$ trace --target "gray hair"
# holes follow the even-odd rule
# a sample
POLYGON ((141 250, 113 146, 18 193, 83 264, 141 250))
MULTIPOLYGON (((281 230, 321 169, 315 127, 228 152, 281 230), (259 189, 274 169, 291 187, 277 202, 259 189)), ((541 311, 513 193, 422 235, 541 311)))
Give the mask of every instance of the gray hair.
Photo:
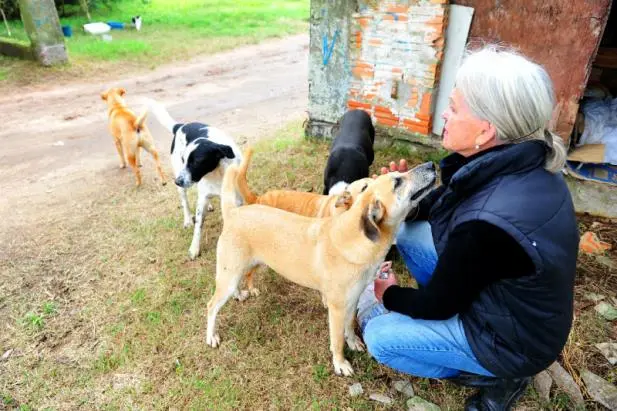
POLYGON ((544 68, 521 55, 513 51, 490 45, 467 55, 457 73, 456 87, 475 116, 492 124, 497 129, 497 140, 506 143, 518 143, 531 140, 545 141, 549 148, 545 165, 546 170, 554 173, 563 169, 566 159, 567 153, 563 140, 547 128, 555 105, 555 99, 552 81, 544 68))

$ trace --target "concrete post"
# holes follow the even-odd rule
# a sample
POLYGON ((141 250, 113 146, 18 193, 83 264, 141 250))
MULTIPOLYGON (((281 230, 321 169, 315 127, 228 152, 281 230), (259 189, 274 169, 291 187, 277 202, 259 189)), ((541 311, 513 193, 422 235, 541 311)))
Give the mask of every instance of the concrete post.
POLYGON ((53 0, 19 0, 20 9, 22 20, 31 43, 33 57, 43 65, 49 66, 68 62, 68 57, 57 11, 53 0))

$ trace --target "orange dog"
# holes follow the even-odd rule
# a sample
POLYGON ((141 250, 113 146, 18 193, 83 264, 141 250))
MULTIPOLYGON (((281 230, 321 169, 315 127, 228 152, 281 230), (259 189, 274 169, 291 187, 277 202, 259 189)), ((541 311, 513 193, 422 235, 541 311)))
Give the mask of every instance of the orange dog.
POLYGON ((159 154, 154 145, 153 140, 145 124, 147 111, 138 117, 135 113, 128 108, 123 98, 126 92, 124 88, 112 88, 101 94, 101 98, 108 103, 109 112, 109 129, 114 139, 114 142, 120 158, 120 168, 125 168, 127 160, 136 175, 136 186, 141 185, 142 179, 140 169, 140 149, 142 148, 152 155, 156 164, 157 171, 160 177, 162 184, 166 185, 166 177, 160 166, 159 154))
POLYGON ((248 186, 246 177, 247 171, 253 152, 251 148, 246 148, 243 160, 237 172, 236 179, 236 188, 242 197, 245 204, 260 204, 280 209, 304 216, 311 217, 322 218, 339 215, 350 208, 354 200, 373 180, 369 178, 360 180, 349 185, 345 191, 340 195, 322 195, 314 193, 285 190, 275 190, 269 191, 262 195, 258 196, 251 192, 248 186))

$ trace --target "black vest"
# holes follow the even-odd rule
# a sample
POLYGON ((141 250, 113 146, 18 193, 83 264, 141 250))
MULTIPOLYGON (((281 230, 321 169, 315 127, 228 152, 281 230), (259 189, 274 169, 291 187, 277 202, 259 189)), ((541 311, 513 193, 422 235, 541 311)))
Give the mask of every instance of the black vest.
MULTIPOLYGON (((571 197, 562 175, 549 173, 543 168, 546 152, 545 144, 536 140, 513 145, 501 146, 474 159, 461 167, 450 177, 443 176, 445 191, 431 208, 429 219, 438 255, 442 253, 453 229, 458 225, 471 220, 482 220, 498 226, 518 241, 535 265, 535 272, 522 273, 520 278, 498 281, 484 289, 468 310, 460 315, 468 340, 475 355, 484 367, 499 377, 519 377, 535 375, 556 360, 566 342, 572 324, 573 308, 573 291, 579 240, 577 224, 571 197)), ((441 161, 444 171, 449 161, 459 155, 455 154, 441 161)))

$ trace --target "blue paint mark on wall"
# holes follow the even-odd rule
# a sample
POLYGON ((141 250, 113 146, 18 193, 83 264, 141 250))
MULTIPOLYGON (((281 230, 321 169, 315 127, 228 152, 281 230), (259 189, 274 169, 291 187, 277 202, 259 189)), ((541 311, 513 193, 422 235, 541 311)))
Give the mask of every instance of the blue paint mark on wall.
POLYGON ((323 64, 324 66, 328 65, 330 59, 332 55, 334 47, 338 38, 340 30, 336 29, 331 43, 328 45, 328 38, 327 34, 324 34, 322 40, 322 46, 323 64))

